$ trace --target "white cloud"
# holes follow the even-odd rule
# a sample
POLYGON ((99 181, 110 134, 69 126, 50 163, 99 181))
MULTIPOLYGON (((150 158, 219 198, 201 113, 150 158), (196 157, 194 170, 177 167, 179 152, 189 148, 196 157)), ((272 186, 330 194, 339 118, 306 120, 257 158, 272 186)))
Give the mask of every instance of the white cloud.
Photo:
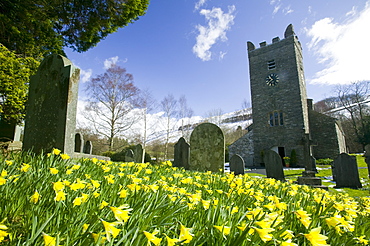
POLYGON ((286 15, 287 15, 291 13, 295 11, 292 9, 291 10, 291 5, 288 6, 283 9, 283 13, 286 15))
POLYGON ((195 8, 197 10, 205 4, 207 0, 200 0, 196 3, 195 8))
POLYGON ((220 51, 219 56, 219 60, 222 60, 227 53, 227 52, 220 51))
POLYGON ((193 51, 198 57, 204 61, 211 60, 212 53, 210 50, 215 43, 219 40, 223 42, 227 40, 226 31, 230 29, 234 22, 235 15, 232 14, 235 10, 235 6, 233 5, 228 7, 228 13, 224 13, 221 8, 212 8, 212 10, 202 9, 199 13, 205 16, 208 26, 197 25, 196 27, 200 34, 196 38, 196 43, 193 47, 193 51))
POLYGON ((357 13, 357 9, 356 6, 353 6, 351 11, 348 12, 347 11, 346 16, 353 16, 357 13))
POLYGON ((354 17, 342 24, 334 22, 332 18, 325 18, 318 21, 307 31, 307 35, 312 39, 308 44, 309 50, 314 52, 318 59, 319 63, 323 64, 324 68, 315 74, 309 83, 332 84, 343 84, 357 81, 370 80, 370 75, 368 71, 368 57, 370 57, 370 49, 368 45, 370 40, 370 32, 368 32, 370 20, 370 2, 368 2, 363 10, 354 17))
POLYGON ((281 10, 284 15, 286 15, 292 13, 294 11, 291 7, 291 5, 287 5, 289 6, 283 8, 283 3, 282 5, 281 0, 272 0, 268 3, 270 3, 270 5, 274 5, 274 8, 272 14, 273 16, 279 12, 281 10))
POLYGON ((278 12, 281 7, 281 5, 277 5, 274 7, 273 14, 274 15, 278 12))
POLYGON ((92 75, 92 69, 90 69, 84 70, 80 69, 80 79, 81 83, 85 83, 85 82, 89 81, 92 75))
POLYGON ((119 58, 120 57, 117 56, 109 58, 104 61, 104 69, 106 69, 110 68, 112 64, 116 64, 118 62, 119 58))

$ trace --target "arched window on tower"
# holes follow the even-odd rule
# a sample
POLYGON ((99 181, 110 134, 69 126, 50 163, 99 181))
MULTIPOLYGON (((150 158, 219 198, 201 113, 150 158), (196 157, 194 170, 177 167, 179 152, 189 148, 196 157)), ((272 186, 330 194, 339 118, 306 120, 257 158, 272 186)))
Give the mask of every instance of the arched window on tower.
POLYGON ((271 127, 276 126, 283 126, 284 124, 284 115, 282 111, 274 111, 269 113, 269 124, 271 127))

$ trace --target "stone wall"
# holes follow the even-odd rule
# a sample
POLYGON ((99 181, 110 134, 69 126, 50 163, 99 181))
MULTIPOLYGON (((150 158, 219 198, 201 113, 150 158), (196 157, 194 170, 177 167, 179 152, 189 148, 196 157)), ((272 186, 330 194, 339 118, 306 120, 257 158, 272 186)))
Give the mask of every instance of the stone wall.
POLYGON ((309 113, 311 136, 314 146, 312 147, 313 151, 313 156, 317 159, 329 158, 334 159, 341 153, 346 152, 344 136, 339 125, 337 124, 337 120, 331 117, 312 110, 310 110, 309 113))
POLYGON ((241 156, 243 159, 246 167, 252 167, 254 166, 253 161, 254 156, 253 147, 253 130, 252 130, 237 140, 228 147, 229 151, 229 156, 231 157, 236 154, 241 156))

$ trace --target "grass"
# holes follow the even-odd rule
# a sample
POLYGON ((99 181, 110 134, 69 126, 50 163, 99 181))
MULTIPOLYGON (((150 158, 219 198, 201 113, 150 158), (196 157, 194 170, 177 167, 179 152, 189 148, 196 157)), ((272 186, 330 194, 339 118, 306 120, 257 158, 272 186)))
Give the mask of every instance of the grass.
MULTIPOLYGON (((363 187, 359 189, 352 189, 348 188, 334 189, 335 183, 331 180, 332 173, 330 165, 317 165, 318 172, 315 176, 322 178, 323 185, 328 186, 330 191, 334 193, 346 193, 350 196, 355 197, 361 197, 370 196, 370 181, 368 175, 368 169, 363 169, 359 168, 359 176, 363 187)), ((302 175, 302 169, 285 169, 284 172, 286 179, 295 181, 298 177, 302 175)), ((362 155, 355 155, 357 161, 358 167, 367 167, 365 159, 362 155)))

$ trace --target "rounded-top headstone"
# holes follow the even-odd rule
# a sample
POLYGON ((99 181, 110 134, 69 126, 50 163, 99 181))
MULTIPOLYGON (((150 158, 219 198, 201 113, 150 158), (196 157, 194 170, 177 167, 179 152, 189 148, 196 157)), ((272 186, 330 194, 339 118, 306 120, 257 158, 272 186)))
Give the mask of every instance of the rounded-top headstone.
POLYGON ((80 70, 74 66, 70 60, 60 55, 53 54, 45 58, 40 65, 35 75, 30 77, 30 82, 28 98, 26 109, 25 128, 24 132, 23 147, 24 150, 31 150, 36 153, 49 152, 54 148, 58 148, 63 152, 72 155, 74 152, 74 143, 76 124, 76 117, 78 93, 78 87, 80 70))
POLYGON ((192 133, 190 137, 190 170, 207 171, 218 172, 224 172, 225 148, 225 142, 224 135, 222 131, 217 125, 210 123, 202 123, 195 128, 192 133))
POLYGON ((231 157, 229 162, 230 168, 230 172, 234 172, 235 175, 244 174, 245 172, 245 166, 243 158, 240 155, 236 154, 231 157))

